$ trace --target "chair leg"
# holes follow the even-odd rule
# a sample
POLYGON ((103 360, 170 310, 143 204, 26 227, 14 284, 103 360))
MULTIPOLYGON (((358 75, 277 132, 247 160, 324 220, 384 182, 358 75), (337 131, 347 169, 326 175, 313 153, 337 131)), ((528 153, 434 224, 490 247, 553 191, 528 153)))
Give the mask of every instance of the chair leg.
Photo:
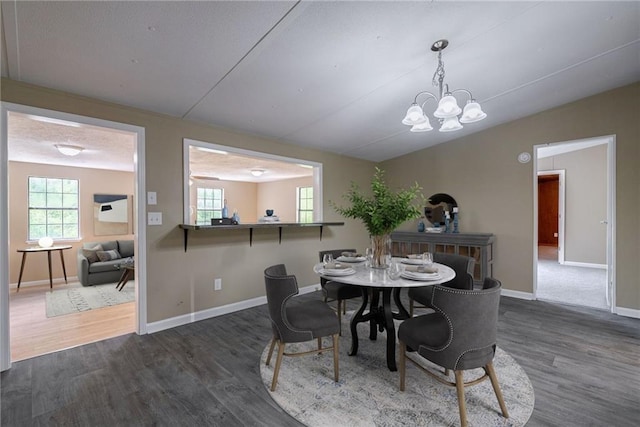
POLYGON ((468 424, 467 419, 466 410, 466 406, 464 393, 464 389, 463 370, 455 370, 454 372, 455 376, 458 401, 459 405, 459 409, 461 424, 462 427, 467 427, 468 424))
POLYGON ((276 343, 276 339, 274 336, 271 341, 267 359, 265 364, 268 366, 270 363, 273 352, 276 343))
POLYGON ((342 300, 342 314, 345 314, 346 316, 346 300, 342 300))
POLYGON ((275 391, 276 386, 280 368, 282 360, 284 354, 285 344, 284 342, 278 341, 278 353, 272 381, 271 390, 271 391, 275 391))
POLYGON ((400 391, 405 391, 405 385, 406 363, 406 344, 400 340, 399 345, 399 365, 400 387, 400 391))
POLYGON ((334 368, 334 376, 335 382, 339 382, 339 335, 337 334, 332 335, 333 341, 333 346, 334 368))
POLYGON ((337 314, 340 328, 339 333, 339 335, 341 335, 341 331, 342 317, 341 312, 342 314, 341 305, 344 303, 343 300, 338 299, 337 302, 337 314))
POLYGON ((508 412, 504 401, 502 393, 500 388, 495 370, 492 362, 490 362, 485 366, 485 370, 489 376, 495 393, 499 403, 504 418, 509 418, 508 412))
POLYGON ((410 317, 413 317, 414 311, 414 300, 412 299, 410 299, 410 309, 409 311, 410 317))

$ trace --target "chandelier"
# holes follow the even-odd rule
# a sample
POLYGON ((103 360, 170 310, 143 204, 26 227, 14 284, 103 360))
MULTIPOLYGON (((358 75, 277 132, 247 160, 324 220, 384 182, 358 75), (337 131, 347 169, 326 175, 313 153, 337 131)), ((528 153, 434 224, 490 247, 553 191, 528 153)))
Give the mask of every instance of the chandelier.
POLYGON ((465 89, 457 89, 450 91, 448 84, 444 83, 445 74, 444 65, 442 58, 442 52, 448 45, 448 39, 437 40, 431 47, 431 51, 438 52, 438 65, 432 79, 433 86, 438 87, 439 91, 438 97, 427 90, 420 92, 415 96, 414 101, 408 110, 405 117, 402 121, 403 124, 411 126, 411 132, 423 132, 433 130, 428 118, 424 112, 424 106, 429 99, 433 99, 438 102, 438 106, 433 116, 437 118, 441 124, 439 131, 444 132, 456 131, 463 128, 462 123, 473 123, 484 119, 487 115, 482 110, 480 105, 473 97, 470 91, 465 89), (463 110, 459 107, 456 98, 452 95, 458 92, 463 92, 467 94, 469 98, 463 110), (425 96, 428 98, 420 105, 418 103, 418 98, 425 96))

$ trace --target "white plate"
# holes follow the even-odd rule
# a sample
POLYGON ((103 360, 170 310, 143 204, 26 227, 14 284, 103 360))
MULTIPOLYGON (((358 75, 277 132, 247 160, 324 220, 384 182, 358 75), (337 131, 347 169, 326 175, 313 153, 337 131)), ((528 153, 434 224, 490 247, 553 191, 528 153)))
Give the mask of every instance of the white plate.
POLYGON ((401 261, 401 263, 405 264, 414 265, 422 265, 426 264, 424 260, 420 259, 403 258, 401 261))
POLYGON ((341 269, 325 269, 323 268, 320 272, 321 275, 338 276, 346 276, 351 275, 356 273, 356 272, 353 268, 341 269))
POLYGON ((358 263, 366 261, 366 258, 364 257, 349 257, 341 256, 336 259, 336 261, 337 261, 349 263, 358 263))
POLYGON ((438 273, 421 273, 406 271, 404 271, 401 275, 402 278, 413 280, 424 281, 439 280, 442 276, 438 273))

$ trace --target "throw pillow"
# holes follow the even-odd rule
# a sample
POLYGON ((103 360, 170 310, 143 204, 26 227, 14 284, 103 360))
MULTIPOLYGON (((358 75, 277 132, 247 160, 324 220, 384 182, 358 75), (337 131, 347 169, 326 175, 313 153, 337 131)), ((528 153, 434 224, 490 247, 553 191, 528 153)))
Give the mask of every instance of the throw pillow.
POLYGON ((82 249, 82 253, 87 259, 89 263, 89 264, 100 261, 97 255, 97 251, 102 251, 103 249, 101 245, 98 245, 92 248, 84 248, 82 249))
POLYGON ((116 250, 111 250, 107 251, 97 251, 96 253, 100 261, 103 262, 121 258, 120 253, 116 250))

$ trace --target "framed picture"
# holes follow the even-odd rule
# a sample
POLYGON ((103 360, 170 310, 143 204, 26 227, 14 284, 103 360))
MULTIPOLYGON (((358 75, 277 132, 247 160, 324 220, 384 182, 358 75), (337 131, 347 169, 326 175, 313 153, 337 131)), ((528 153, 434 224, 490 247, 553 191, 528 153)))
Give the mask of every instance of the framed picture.
POLYGON ((122 235, 129 234, 129 229, 131 214, 130 215, 129 199, 129 195, 120 195, 94 194, 94 233, 96 236, 101 235, 122 235))

